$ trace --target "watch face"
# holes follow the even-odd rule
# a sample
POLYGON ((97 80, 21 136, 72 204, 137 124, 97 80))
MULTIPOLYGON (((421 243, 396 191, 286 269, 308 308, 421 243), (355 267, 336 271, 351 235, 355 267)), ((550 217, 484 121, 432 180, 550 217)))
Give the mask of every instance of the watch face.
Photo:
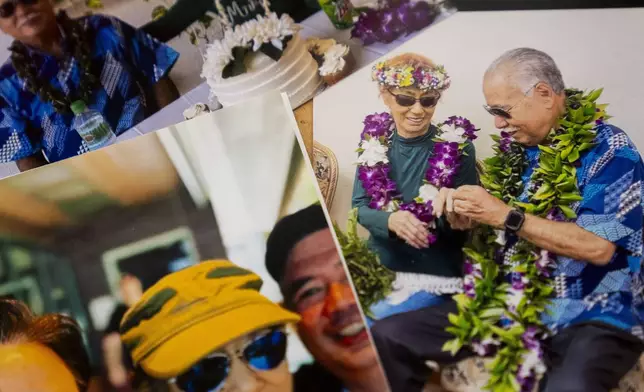
POLYGON ((523 218, 523 215, 519 212, 515 210, 514 210, 509 213, 506 223, 506 226, 509 228, 514 229, 518 228, 522 222, 523 218))

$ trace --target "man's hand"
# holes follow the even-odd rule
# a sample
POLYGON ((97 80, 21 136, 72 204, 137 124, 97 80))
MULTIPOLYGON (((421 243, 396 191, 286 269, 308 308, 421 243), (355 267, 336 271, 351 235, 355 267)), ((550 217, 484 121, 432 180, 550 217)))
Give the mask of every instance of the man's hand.
POLYGON ((429 233, 426 225, 418 219, 409 211, 396 211, 389 216, 388 223, 388 228, 409 245, 417 249, 420 249, 429 247, 428 237, 429 233))
POLYGON ((469 218, 479 223, 485 224, 497 228, 503 228, 507 216, 512 209, 500 200, 489 194, 483 187, 467 185, 458 188, 452 195, 453 199, 453 208, 455 213, 469 218))
POLYGON ((471 230, 474 226, 474 222, 468 217, 455 213, 453 205, 453 195, 456 190, 449 188, 441 188, 437 197, 433 200, 432 205, 435 217, 440 218, 444 213, 451 228, 457 230, 471 230))

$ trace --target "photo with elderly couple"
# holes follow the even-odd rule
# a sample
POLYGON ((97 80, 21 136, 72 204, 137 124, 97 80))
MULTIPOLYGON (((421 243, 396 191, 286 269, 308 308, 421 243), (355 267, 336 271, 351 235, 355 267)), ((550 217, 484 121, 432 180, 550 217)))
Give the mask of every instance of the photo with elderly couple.
POLYGON ((617 90, 621 84, 592 71, 586 77, 564 73, 578 64, 559 53, 566 68, 559 68, 558 57, 533 47, 507 47, 478 60, 450 52, 447 44, 434 46, 447 58, 432 57, 427 43, 440 37, 440 25, 395 53, 380 59, 372 68, 353 76, 350 83, 317 99, 319 121, 314 135, 319 152, 314 162, 339 239, 392 392, 433 391, 609 392, 643 390, 644 310, 644 273, 642 269, 644 166, 634 138, 641 138, 636 127, 627 127, 630 118, 613 118, 609 98, 628 100, 631 90, 617 90), (473 84, 459 83, 459 75, 473 84), (346 108, 343 102, 360 102, 346 108))
POLYGON ((222 109, 132 140, 0 180, 0 199, 5 200, 0 226, 0 390, 16 392, 206 392, 210 391, 285 392, 388 392, 386 380, 311 171, 294 133, 297 126, 286 94, 275 92, 240 106, 222 109), (259 115, 243 116, 248 109, 259 115))

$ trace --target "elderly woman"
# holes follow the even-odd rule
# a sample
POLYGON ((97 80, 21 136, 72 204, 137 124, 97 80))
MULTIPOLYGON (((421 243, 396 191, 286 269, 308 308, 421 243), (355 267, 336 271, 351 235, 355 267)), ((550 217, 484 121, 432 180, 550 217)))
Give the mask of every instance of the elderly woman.
POLYGON ((89 358, 84 346, 81 332, 77 323, 67 316, 56 314, 51 314, 37 317, 21 302, 10 300, 0 300, 0 391, 25 392, 83 392, 87 390, 91 372, 89 358))
POLYGON ((186 392, 233 390, 256 392, 291 392, 293 388, 293 378, 289 370, 286 357, 287 341, 286 325, 299 322, 299 316, 285 310, 259 293, 262 282, 260 276, 224 260, 216 260, 201 263, 166 276, 145 292, 141 300, 126 313, 120 327, 122 340, 129 350, 134 363, 150 376, 168 381, 175 390, 186 392))
POLYGON ((380 95, 389 112, 366 117, 361 143, 352 201, 353 208, 357 208, 357 221, 370 232, 369 246, 377 253, 382 264, 396 272, 395 293, 388 301, 376 305, 372 311, 377 317, 381 317, 426 306, 438 300, 437 295, 453 293, 461 289, 463 246, 467 236, 467 232, 454 230, 444 217, 433 219, 434 211, 424 203, 433 196, 437 196, 439 185, 455 188, 467 184, 477 184, 476 160, 474 147, 465 135, 473 132, 473 127, 466 119, 451 117, 446 121, 453 132, 445 133, 431 122, 442 94, 451 83, 444 69, 425 57, 414 53, 402 54, 377 64, 374 68, 373 78, 378 83, 380 95), (459 143, 458 153, 452 151, 451 161, 441 160, 444 149, 459 143), (450 164, 448 177, 437 177, 436 169, 444 170, 446 162, 450 164), (439 141, 452 143, 436 146, 439 141), (418 202, 420 196, 424 202, 418 202))

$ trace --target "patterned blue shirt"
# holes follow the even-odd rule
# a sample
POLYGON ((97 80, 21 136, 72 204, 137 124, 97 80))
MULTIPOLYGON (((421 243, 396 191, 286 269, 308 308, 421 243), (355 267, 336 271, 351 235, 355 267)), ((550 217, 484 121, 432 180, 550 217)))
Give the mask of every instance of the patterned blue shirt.
MULTIPOLYGON (((143 32, 115 18, 99 15, 92 15, 79 20, 94 33, 93 60, 95 72, 100 72, 100 85, 88 106, 102 113, 117 135, 129 129, 145 118, 145 96, 135 81, 148 89, 169 73, 179 56, 177 52, 143 32)), ((42 151, 50 163, 87 152, 89 147, 72 127, 73 114, 58 114, 51 104, 43 102, 40 98, 24 89, 24 81, 18 77, 9 59, 0 69, 0 162, 15 161, 42 151)), ((45 80, 64 92, 77 91, 80 80, 79 66, 76 60, 59 61, 56 57, 31 49, 31 56, 40 70, 39 78, 45 80)), ((66 47, 65 36, 62 47, 66 47)))
MULTIPOLYGON (((640 338, 644 338, 642 327, 644 320, 644 273, 642 269, 642 250, 644 218, 644 164, 637 149, 625 133, 615 126, 604 124, 596 128, 596 146, 582 155, 577 172, 579 189, 583 200, 572 205, 578 216, 576 222, 578 226, 615 244, 617 248, 612 260, 604 267, 559 256, 557 260, 557 267, 553 275, 555 292, 549 315, 545 313, 541 320, 554 331, 581 322, 602 322, 629 331, 640 338)), ((527 190, 530 175, 538 163, 539 149, 534 147, 525 149, 529 164, 523 178, 527 190)), ((520 199, 526 200, 528 195, 525 191, 520 199)))

